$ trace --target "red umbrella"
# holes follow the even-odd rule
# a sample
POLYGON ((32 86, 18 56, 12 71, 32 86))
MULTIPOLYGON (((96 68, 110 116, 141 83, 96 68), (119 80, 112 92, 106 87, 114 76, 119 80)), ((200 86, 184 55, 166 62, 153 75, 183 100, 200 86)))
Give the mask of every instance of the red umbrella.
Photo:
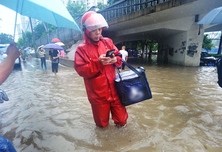
POLYGON ((57 38, 53 38, 51 42, 62 42, 57 38))

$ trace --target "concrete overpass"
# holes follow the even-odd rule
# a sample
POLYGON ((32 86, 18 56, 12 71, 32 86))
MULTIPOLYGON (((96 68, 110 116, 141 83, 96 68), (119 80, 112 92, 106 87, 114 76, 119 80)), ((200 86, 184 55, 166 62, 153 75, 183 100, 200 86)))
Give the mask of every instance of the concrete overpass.
MULTIPOLYGON (((222 5, 222 0, 122 0, 114 4, 99 11, 106 19, 108 22, 110 28, 103 30, 103 35, 112 38, 116 45, 123 42, 141 40, 145 39, 154 40, 159 43, 158 54, 158 60, 163 61, 167 60, 171 63, 186 66, 199 66, 200 59, 200 55, 202 48, 202 40, 205 32, 222 30, 222 25, 197 25, 198 21, 211 10, 222 5)), ((49 34, 49 39, 57 37, 69 47, 75 41, 83 39, 83 33, 70 29, 60 28, 49 34)), ((37 46, 48 43, 48 36, 46 36, 36 41, 37 46)), ((81 16, 75 20, 81 28, 81 16)), ((73 57, 74 53, 73 51, 71 55, 73 57)))
POLYGON ((199 66, 200 59, 200 55, 202 48, 202 44, 203 36, 205 31, 213 31, 222 30, 222 25, 197 25, 198 21, 211 10, 217 7, 222 6, 222 0, 151 0, 123 0, 109 7, 99 11, 104 16, 108 22, 109 28, 104 30, 104 35, 112 38, 115 44, 123 42, 139 40, 146 39, 154 40, 159 43, 158 58, 160 61, 164 61, 167 57, 168 62, 185 66, 199 66))

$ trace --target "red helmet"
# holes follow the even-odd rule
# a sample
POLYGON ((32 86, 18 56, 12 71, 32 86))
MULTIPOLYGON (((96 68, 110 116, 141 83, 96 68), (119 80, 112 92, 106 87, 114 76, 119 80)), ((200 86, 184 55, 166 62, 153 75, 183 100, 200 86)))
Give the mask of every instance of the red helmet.
POLYGON ((86 28, 89 32, 96 29, 98 28, 105 27, 109 28, 108 27, 108 25, 104 17, 100 14, 93 11, 88 11, 90 12, 86 12, 82 17, 82 22, 83 32, 86 28))

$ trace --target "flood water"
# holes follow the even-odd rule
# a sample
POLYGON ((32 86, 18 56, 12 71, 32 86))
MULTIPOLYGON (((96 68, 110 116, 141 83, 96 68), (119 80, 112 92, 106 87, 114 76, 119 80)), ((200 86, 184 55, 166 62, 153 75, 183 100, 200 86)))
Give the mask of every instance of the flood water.
POLYGON ((59 66, 59 78, 53 75, 50 68, 45 71, 40 70, 38 61, 33 61, 22 64, 22 70, 14 70, 8 79, 0 86, 7 94, 10 100, 0 105, 0 134, 6 138, 10 139, 18 152, 71 152, 75 151, 82 152, 106 151, 129 152, 213 152, 222 152, 222 90, 217 83, 217 78, 216 67, 185 67, 173 65, 159 65, 155 63, 147 64, 140 62, 131 62, 134 67, 143 66, 146 70, 147 78, 154 98, 126 107, 129 115, 127 126, 124 128, 116 128, 112 119, 110 117, 110 123, 106 128, 102 129, 95 126, 90 105, 87 99, 83 79, 77 74, 73 68, 59 66))

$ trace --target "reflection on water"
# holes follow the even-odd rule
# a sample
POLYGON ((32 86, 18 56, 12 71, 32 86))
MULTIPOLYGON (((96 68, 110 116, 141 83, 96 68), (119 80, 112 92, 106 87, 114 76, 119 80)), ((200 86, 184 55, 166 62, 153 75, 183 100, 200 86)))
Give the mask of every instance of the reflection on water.
POLYGON ((59 72, 59 77, 55 77, 50 70, 42 71, 38 69, 34 70, 25 70, 13 72, 6 82, 0 87, 8 93, 10 100, 0 105, 0 134, 12 141, 18 152, 41 152, 45 151, 56 152, 79 151, 137 151, 141 152, 154 151, 168 151, 172 152, 187 151, 205 151, 216 152, 222 151, 222 96, 221 89, 217 84, 217 75, 215 67, 186 67, 171 65, 158 65, 155 63, 132 62, 134 67, 142 66, 146 69, 146 73, 150 86, 153 95, 152 99, 133 105, 127 107, 129 115, 127 127, 118 129, 110 118, 110 125, 103 129, 95 127, 89 102, 88 102, 82 78, 71 68, 60 67, 59 72))

